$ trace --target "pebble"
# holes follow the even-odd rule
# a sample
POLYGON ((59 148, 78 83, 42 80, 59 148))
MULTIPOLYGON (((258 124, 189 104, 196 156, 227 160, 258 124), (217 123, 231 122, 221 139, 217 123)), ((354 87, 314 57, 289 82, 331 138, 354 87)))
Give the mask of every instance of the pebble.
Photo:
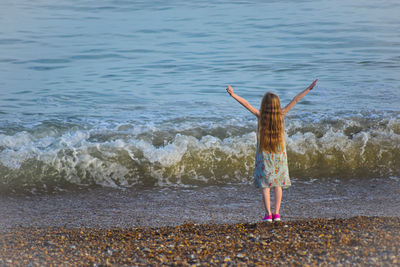
POLYGON ((246 257, 245 256, 243 253, 238 253, 236 256, 236 258, 242 259, 246 257))

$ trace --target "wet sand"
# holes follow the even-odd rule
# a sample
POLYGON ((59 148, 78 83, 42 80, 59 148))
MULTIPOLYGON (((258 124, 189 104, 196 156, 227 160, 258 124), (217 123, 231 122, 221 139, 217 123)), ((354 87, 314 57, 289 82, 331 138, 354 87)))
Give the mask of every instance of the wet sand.
MULTIPOLYGON (((251 185, 238 185, 221 187, 213 186, 187 189, 179 188, 164 188, 116 190, 102 188, 52 194, 36 195, 0 195, 0 228, 4 230, 18 226, 29 227, 98 227, 102 228, 117 227, 127 228, 132 227, 149 227, 176 226, 187 222, 200 224, 209 223, 215 224, 228 223, 258 222, 264 215, 260 192, 251 185)), ((284 192, 281 210, 282 219, 286 221, 307 218, 347 218, 357 216, 379 216, 400 217, 400 181, 395 179, 383 179, 365 180, 359 179, 340 181, 301 181, 293 180, 293 186, 284 192)))

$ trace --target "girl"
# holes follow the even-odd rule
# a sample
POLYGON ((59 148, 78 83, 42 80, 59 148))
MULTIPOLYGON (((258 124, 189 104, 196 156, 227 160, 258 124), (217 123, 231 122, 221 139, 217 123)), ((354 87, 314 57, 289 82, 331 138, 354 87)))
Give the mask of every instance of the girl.
POLYGON ((286 146, 284 138, 284 117, 288 111, 292 109, 298 101, 300 101, 308 92, 314 88, 318 79, 315 79, 313 83, 300 93, 285 107, 281 109, 280 99, 276 94, 269 92, 264 95, 259 110, 250 105, 246 100, 234 93, 230 84, 226 90, 231 96, 258 118, 257 137, 257 147, 255 163, 254 178, 254 183, 257 188, 262 188, 263 200, 266 212, 265 216, 262 220, 270 222, 275 221, 280 221, 280 217, 279 213, 282 196, 282 188, 288 188, 291 184, 289 176, 287 161, 286 146), (270 204, 270 188, 273 187, 275 196, 274 201, 274 214, 272 214, 270 204))

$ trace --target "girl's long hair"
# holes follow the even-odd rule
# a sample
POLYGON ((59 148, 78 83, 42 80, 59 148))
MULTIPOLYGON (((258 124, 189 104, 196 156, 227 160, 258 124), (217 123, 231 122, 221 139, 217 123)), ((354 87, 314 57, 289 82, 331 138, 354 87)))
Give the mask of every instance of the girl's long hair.
POLYGON ((282 151, 285 145, 284 136, 284 120, 283 115, 281 109, 280 100, 278 96, 273 93, 269 92, 264 95, 261 103, 260 110, 260 114, 258 124, 258 151, 261 152, 263 151, 273 153, 277 153, 282 151))

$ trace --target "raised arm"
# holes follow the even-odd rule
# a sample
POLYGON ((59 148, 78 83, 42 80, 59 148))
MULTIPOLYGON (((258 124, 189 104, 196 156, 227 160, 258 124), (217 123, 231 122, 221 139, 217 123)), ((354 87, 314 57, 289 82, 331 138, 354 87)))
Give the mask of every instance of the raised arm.
POLYGON ((229 94, 242 105, 252 113, 256 116, 259 117, 259 110, 255 108, 248 103, 248 101, 234 93, 233 90, 233 89, 229 84, 226 90, 229 94))
POLYGON ((283 115, 284 115, 293 108, 296 104, 298 102, 311 90, 314 88, 318 80, 319 79, 316 79, 303 91, 294 97, 291 102, 282 109, 282 111, 283 115))

